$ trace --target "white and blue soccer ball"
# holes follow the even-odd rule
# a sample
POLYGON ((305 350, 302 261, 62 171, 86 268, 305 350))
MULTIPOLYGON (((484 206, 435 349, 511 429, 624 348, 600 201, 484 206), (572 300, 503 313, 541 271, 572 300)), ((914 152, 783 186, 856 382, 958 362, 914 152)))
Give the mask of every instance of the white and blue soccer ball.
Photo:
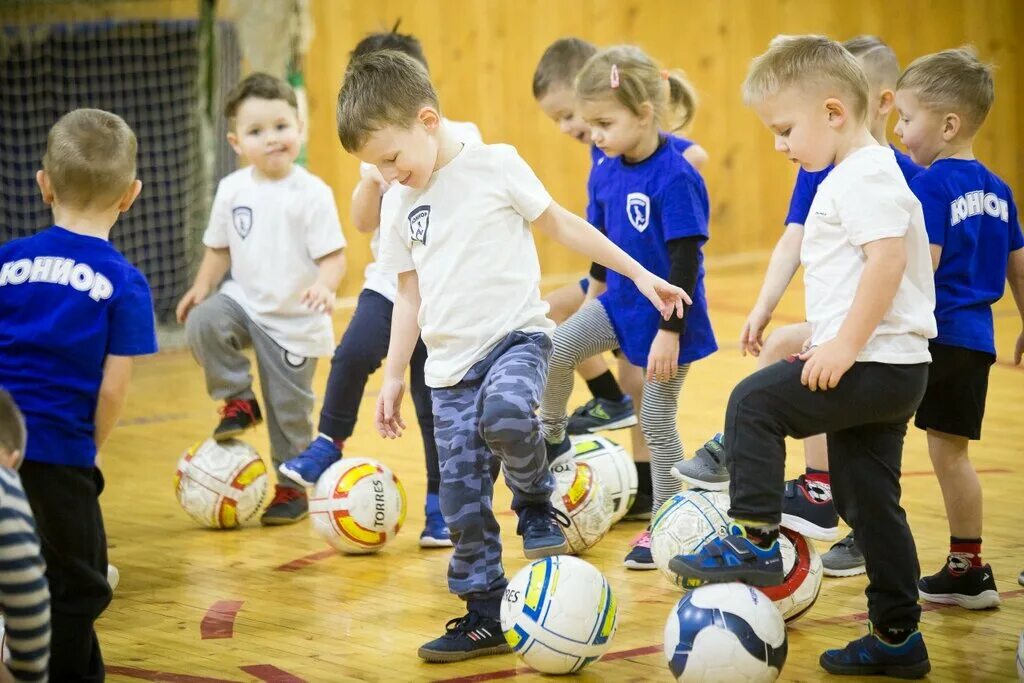
POLYGON ((527 665, 542 673, 557 674, 573 673, 598 660, 609 650, 617 622, 616 602, 610 586, 601 572, 585 561, 572 556, 562 555, 536 560, 519 571, 508 584, 500 608, 501 627, 508 643, 527 665))
POLYGON ((673 677, 678 681, 762 683, 776 680, 784 667, 788 646, 784 621, 771 600, 757 589, 737 582, 702 586, 685 595, 672 610, 665 625, 664 652, 673 677))
POLYGON ((574 458, 576 462, 585 462, 593 468, 612 505, 612 524, 619 522, 626 514, 634 502, 638 488, 638 475, 636 465, 631 456, 623 447, 610 439, 596 435, 570 436, 574 449, 574 458))
POLYGON ((673 584, 678 585, 676 574, 669 569, 669 561, 678 554, 695 554, 710 540, 728 535, 731 521, 727 513, 730 502, 728 493, 689 489, 673 496, 660 507, 651 522, 651 550, 654 563, 664 576, 673 584))

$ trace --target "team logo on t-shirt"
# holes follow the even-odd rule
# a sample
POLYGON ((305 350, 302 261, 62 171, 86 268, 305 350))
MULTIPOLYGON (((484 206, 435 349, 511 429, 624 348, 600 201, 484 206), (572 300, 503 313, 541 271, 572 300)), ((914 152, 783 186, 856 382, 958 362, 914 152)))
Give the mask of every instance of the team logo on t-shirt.
POLYGON ((413 209, 408 215, 410 238, 411 241, 426 244, 427 233, 429 226, 430 211, 431 209, 430 205, 420 205, 413 209))
POLYGON ((238 233, 243 239, 247 237, 251 230, 253 221, 252 209, 244 206, 239 206, 232 209, 232 218, 234 227, 238 233))
POLYGON ((648 196, 638 192, 628 193, 626 206, 627 214, 630 222, 639 232, 643 232, 649 225, 650 211, 650 200, 648 196))

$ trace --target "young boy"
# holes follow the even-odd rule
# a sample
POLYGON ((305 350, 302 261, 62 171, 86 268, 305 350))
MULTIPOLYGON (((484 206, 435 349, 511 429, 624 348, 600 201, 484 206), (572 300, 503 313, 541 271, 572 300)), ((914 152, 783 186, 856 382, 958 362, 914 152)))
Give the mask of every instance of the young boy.
POLYGON ((136 137, 127 124, 117 115, 94 109, 76 109, 61 117, 49 132, 41 169, 36 176, 44 202, 52 207, 55 225, 30 237, 5 243, 0 251, 0 384, 10 391, 25 415, 29 435, 20 476, 37 524, 51 597, 52 625, 50 680, 102 681, 105 669, 93 624, 112 599, 107 577, 107 544, 98 498, 105 485, 95 457, 123 412, 134 356, 153 353, 157 350, 151 294, 144 276, 108 243, 110 230, 120 214, 128 210, 142 188, 136 176, 136 137))
MULTIPOLYGON (((997 606, 1001 602, 991 567, 981 562, 982 487, 968 456, 969 441, 980 439, 990 367, 996 359, 991 305, 1001 298, 1007 280, 1024 322, 1024 242, 1012 193, 1005 183, 974 158, 973 141, 995 99, 991 67, 981 63, 968 47, 924 56, 910 65, 898 82, 896 98, 900 118, 896 130, 916 162, 928 167, 910 185, 922 204, 935 272, 937 335, 929 345, 932 357, 927 390, 915 418, 916 427, 926 430, 929 452, 943 495, 950 529, 950 551, 943 569, 920 580, 920 597, 931 602, 955 604, 972 610, 997 606)), ((1015 348, 1015 362, 1019 363, 1024 341, 1023 331, 1015 348)))
MULTIPOLYGON (((314 486, 322 473, 342 456, 343 444, 353 433, 368 376, 379 368, 387 352, 397 279, 394 274, 384 272, 374 260, 366 266, 364 283, 355 312, 333 356, 318 427, 319 434, 300 455, 281 466, 280 472, 304 486, 314 486)), ((440 511, 438 496, 440 477, 429 388, 424 383, 423 372, 427 349, 418 342, 411 361, 411 390, 424 449, 427 477, 424 528, 420 535, 420 547, 451 547, 450 535, 440 511)), ((352 201, 353 224, 358 231, 372 233, 371 250, 375 260, 379 252, 381 215, 392 215, 397 194, 372 165, 360 164, 361 179, 354 190, 352 201)), ((350 54, 350 59, 381 49, 398 50, 415 59, 428 68, 421 44, 413 35, 397 33, 397 25, 391 32, 369 34, 359 42, 350 54)), ((445 121, 445 125, 460 142, 481 142, 480 132, 473 123, 445 121)))
MULTIPOLYGON (((225 402, 213 439, 232 439, 263 420, 253 389, 249 361, 241 349, 252 345, 256 357, 267 415, 273 465, 278 466, 302 451, 309 444, 314 396, 311 387, 317 357, 331 354, 334 344, 331 316, 337 288, 345 270, 344 241, 331 188, 294 162, 299 153, 301 128, 294 91, 283 80, 256 72, 239 83, 226 98, 225 115, 229 122, 228 142, 247 166, 221 179, 204 239, 206 250, 194 284, 177 305, 177 320, 185 322, 188 344, 205 373, 209 396, 225 402), (216 290, 230 269, 231 278, 216 290)), ((308 516, 308 500, 303 486, 281 476, 271 502, 260 519, 264 525, 291 524, 308 516)))
POLYGON ((385 378, 378 399, 376 427, 384 437, 398 437, 405 426, 399 412, 406 369, 421 331, 428 352, 424 379, 431 388, 441 472, 440 504, 455 547, 448 571, 449 588, 467 602, 467 614, 448 623, 446 634, 420 647, 420 657, 443 662, 508 651, 497 616, 506 581, 501 561, 500 529, 492 509, 493 480, 502 464, 512 495, 527 558, 536 558, 564 552, 567 546, 550 499, 554 484, 535 412, 543 390, 553 327, 539 293, 539 263, 528 223, 596 261, 631 276, 640 290, 667 316, 681 312, 686 293, 647 272, 592 227, 555 204, 514 148, 504 145, 463 145, 443 126, 436 93, 422 64, 402 53, 385 49, 351 61, 338 98, 338 129, 342 145, 362 161, 377 166, 385 181, 401 183, 394 219, 381 227, 380 268, 399 274, 385 378))
POLYGON ((835 165, 817 190, 806 225, 800 254, 805 271, 806 310, 812 333, 805 353, 759 370, 736 386, 730 398, 725 419, 725 441, 729 449, 731 535, 708 543, 698 554, 676 556, 669 565, 687 583, 739 581, 762 586, 781 584, 784 572, 778 539, 782 505, 786 437, 802 438, 823 432, 827 433, 834 501, 841 515, 856 529, 868 570, 869 635, 821 656, 820 663, 831 674, 922 676, 931 669, 919 625, 916 583, 919 573, 914 541, 899 501, 902 448, 908 421, 924 394, 929 356, 927 339, 935 335, 934 290, 921 205, 908 188, 891 149, 880 145, 867 127, 869 86, 859 63, 840 44, 821 36, 780 36, 753 62, 743 87, 744 98, 774 135, 776 149, 811 172, 835 165))
MULTIPOLYGON (((776 328, 765 341, 763 334, 784 292, 800 265, 800 249, 806 221, 817 189, 832 169, 828 167, 817 173, 799 169, 786 220, 786 228, 772 254, 760 293, 741 334, 740 345, 742 354, 750 353, 756 357, 759 369, 801 352, 804 341, 811 335, 810 323, 799 323, 776 328)), ((819 434, 803 440, 806 468, 805 474, 786 482, 781 525, 818 540, 833 541, 838 534, 838 515, 832 500, 827 448, 825 435, 819 434)), ((894 92, 900 73, 899 63, 893 50, 878 37, 863 35, 844 42, 843 46, 857 59, 864 71, 869 86, 869 113, 868 126, 873 136, 880 144, 887 145, 887 123, 894 110, 894 92)), ((724 460, 726 451, 719 442, 709 442, 690 460, 679 463, 674 470, 681 480, 707 488, 728 488, 728 472, 724 460)), ((852 531, 822 556, 825 575, 839 577, 864 573, 864 557, 857 548, 852 531)), ((907 155, 890 145, 906 183, 922 171, 907 155)))
POLYGON ((46 566, 40 554, 40 546, 32 513, 17 472, 25 452, 26 434, 24 418, 8 392, 0 388, 0 613, 3 617, 4 640, 11 656, 6 669, 0 663, 0 680, 12 680, 3 676, 8 670, 20 681, 45 681, 50 651, 50 610, 49 591, 45 575, 46 566))

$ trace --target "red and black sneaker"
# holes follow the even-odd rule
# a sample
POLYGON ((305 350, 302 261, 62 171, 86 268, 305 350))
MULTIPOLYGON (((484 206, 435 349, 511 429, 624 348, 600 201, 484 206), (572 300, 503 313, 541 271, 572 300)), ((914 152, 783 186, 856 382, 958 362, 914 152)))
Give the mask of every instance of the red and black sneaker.
POLYGON ((276 485, 274 497, 261 517, 261 524, 265 526, 272 526, 292 524, 308 517, 308 499, 304 490, 276 485))
POLYGON ((222 441, 237 437, 248 428, 256 426, 262 422, 262 416, 257 400, 253 399, 231 399, 225 402, 224 407, 220 409, 221 420, 213 433, 213 438, 218 441, 222 441))

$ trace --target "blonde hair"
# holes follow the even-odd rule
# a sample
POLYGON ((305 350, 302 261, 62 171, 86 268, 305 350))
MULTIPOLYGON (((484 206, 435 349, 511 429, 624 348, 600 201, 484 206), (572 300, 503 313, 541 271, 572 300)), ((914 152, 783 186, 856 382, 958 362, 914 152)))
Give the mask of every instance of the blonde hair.
POLYGON ((75 109, 61 117, 50 130, 47 137, 47 146, 42 161, 43 168, 49 178, 53 193, 62 204, 81 209, 108 207, 120 199, 136 179, 136 164, 137 142, 135 134, 124 120, 116 115, 101 109, 75 109))
POLYGON ((761 102, 790 86, 803 90, 820 89, 847 102, 854 119, 860 122, 866 121, 868 104, 868 83, 863 69, 856 58, 839 43, 824 36, 816 35, 788 36, 780 35, 771 40, 767 51, 753 59, 742 87, 744 102, 749 105, 761 102))
POLYGON ((994 101, 993 66, 980 62, 972 45, 946 50, 921 57, 911 63, 898 80, 897 89, 913 91, 923 105, 933 110, 951 111, 960 115, 969 132, 977 130, 983 123, 994 101))
POLYGON ((887 89, 894 90, 900 75, 900 68, 898 60, 894 52, 889 45, 876 36, 870 35, 861 35, 843 42, 842 45, 860 62, 868 82, 871 93, 877 93, 887 89))
POLYGON ((345 150, 351 153, 360 150, 372 133, 389 126, 396 126, 406 129, 412 125, 422 107, 429 106, 439 109, 439 101, 424 65, 412 57, 400 51, 387 49, 372 52, 353 58, 346 71, 337 101, 337 125, 339 138, 345 150))
POLYGON ((696 113, 698 98, 695 90, 681 70, 668 71, 663 69, 640 49, 633 46, 624 45, 612 47, 599 52, 589 59, 577 75, 575 88, 577 97, 582 100, 589 101, 611 96, 636 115, 640 114, 642 105, 648 101, 653 107, 656 121, 661 128, 673 132, 683 130, 691 124, 696 113))

